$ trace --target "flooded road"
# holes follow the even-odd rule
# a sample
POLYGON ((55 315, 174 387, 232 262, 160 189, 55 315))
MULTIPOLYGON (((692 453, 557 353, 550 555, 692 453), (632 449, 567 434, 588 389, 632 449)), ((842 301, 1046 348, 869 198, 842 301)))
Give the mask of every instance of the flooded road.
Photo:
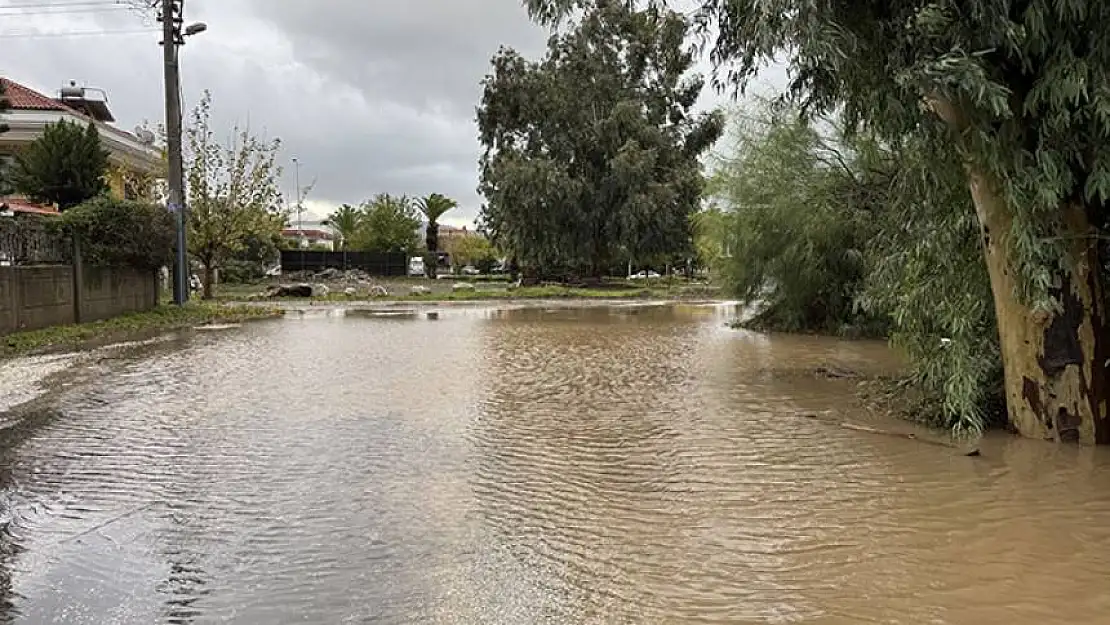
POLYGON ((982 458, 966 458, 941 447, 860 432, 794 415, 825 410, 848 420, 857 411, 851 382, 775 373, 828 364, 856 370, 894 366, 882 345, 798 337, 765 337, 724 328, 728 309, 688 306, 496 310, 460 308, 427 315, 311 314, 112 351, 45 379, 49 391, 23 408, 0 434, 0 623, 132 624, 175 623, 544 623, 1089 624, 1110 622, 1110 456, 1103 452, 996 437, 984 442, 982 458))

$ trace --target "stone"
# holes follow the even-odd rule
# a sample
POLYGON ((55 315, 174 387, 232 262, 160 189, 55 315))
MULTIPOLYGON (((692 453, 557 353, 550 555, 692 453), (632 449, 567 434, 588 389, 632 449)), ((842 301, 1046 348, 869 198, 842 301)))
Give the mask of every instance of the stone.
POLYGON ((464 291, 468 291, 472 292, 476 290, 475 285, 470 283, 462 282, 457 282, 452 286, 452 290, 456 292, 464 291))
POLYGON ((329 295, 330 291, 329 287, 323 284, 315 284, 311 287, 312 297, 325 297, 329 295))
POLYGON ((313 293, 313 289, 311 285, 305 284, 299 284, 295 285, 276 285, 269 288, 266 293, 267 297, 312 297, 313 293))
POLYGON ((375 297, 386 297, 390 294, 384 286, 378 285, 373 285, 369 290, 370 296, 375 297))
POLYGON ((426 295, 431 293, 431 289, 425 286, 421 285, 415 285, 411 287, 410 292, 411 295, 426 295))
POLYGON ((357 293, 356 289, 353 287, 348 287, 343 290, 346 297, 354 297, 357 293))

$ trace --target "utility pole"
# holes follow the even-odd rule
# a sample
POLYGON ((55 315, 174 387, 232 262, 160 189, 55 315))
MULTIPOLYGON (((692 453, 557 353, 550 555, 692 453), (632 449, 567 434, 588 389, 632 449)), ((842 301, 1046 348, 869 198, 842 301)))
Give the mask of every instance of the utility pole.
POLYGON ((182 145, 182 120, 178 47, 184 43, 182 31, 184 0, 162 0, 161 20, 163 28, 163 49, 168 165, 168 208, 174 213, 176 225, 176 251, 173 275, 174 287, 173 292, 174 304, 181 306, 187 302, 189 297, 188 280, 190 273, 188 269, 186 239, 187 222, 186 217, 182 145))

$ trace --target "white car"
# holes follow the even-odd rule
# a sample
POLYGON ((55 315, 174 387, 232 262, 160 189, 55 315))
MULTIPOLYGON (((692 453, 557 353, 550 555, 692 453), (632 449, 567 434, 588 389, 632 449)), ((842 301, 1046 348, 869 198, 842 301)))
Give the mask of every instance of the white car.
POLYGON ((471 265, 467 265, 461 269, 461 273, 465 275, 475 276, 480 274, 480 271, 471 265))
POLYGON ((425 276, 425 265, 423 257, 410 257, 408 271, 409 276, 425 276))
POLYGON ((629 279, 650 279, 659 278, 662 276, 660 274, 654 271, 650 270, 643 270, 631 275, 629 279))

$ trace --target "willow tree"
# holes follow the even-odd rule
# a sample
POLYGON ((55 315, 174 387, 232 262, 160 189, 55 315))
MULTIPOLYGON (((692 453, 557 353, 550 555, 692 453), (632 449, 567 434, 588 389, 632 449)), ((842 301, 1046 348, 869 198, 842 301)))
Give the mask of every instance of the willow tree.
POLYGON ((722 120, 717 113, 696 114, 692 109, 703 87, 703 78, 690 73, 694 58, 692 46, 687 43, 688 23, 679 13, 663 10, 635 10, 626 2, 611 1, 588 9, 571 27, 550 39, 544 59, 530 62, 511 49, 503 49, 494 57, 477 115, 482 147, 480 190, 488 201, 480 217, 498 244, 532 268, 584 271, 595 278, 628 259, 691 252, 690 217, 699 206, 703 184, 699 158, 721 134, 722 120))
MULTIPOLYGON (((1103 258, 1097 243, 1106 217, 1105 205, 1110 198, 1110 39, 1096 35, 1110 27, 1110 4, 1099 0, 898 0, 890 2, 775 0, 700 0, 699 21, 719 29, 711 51, 715 61, 729 63, 728 80, 741 86, 771 59, 784 59, 792 70, 789 94, 812 112, 840 107, 851 124, 870 127, 894 142, 910 135, 926 139, 927 149, 937 154, 957 152, 963 159, 989 273, 999 331, 1009 417, 1016 429, 1028 437, 1110 444, 1110 378, 1110 326, 1104 309, 1103 258)), ((535 16, 554 20, 581 3, 575 0, 525 0, 535 16)))

